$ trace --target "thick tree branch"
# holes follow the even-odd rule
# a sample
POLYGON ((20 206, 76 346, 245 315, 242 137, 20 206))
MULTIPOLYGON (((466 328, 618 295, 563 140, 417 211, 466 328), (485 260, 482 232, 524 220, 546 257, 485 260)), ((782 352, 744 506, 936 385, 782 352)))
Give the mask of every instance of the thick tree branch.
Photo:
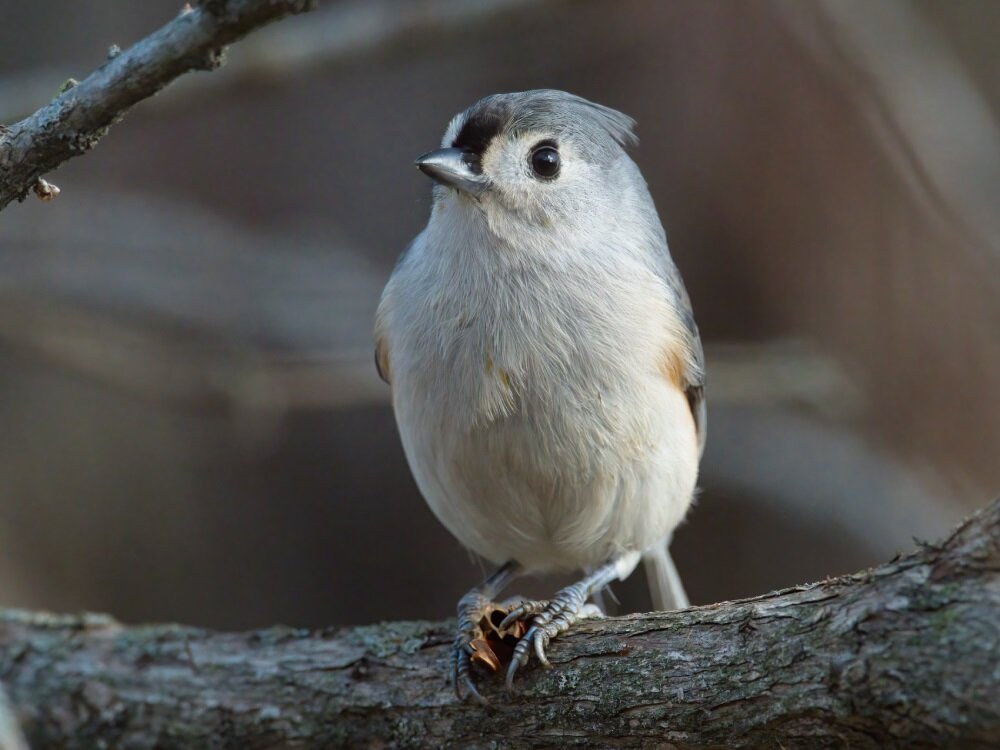
POLYGON ((124 52, 115 52, 103 65, 82 81, 68 88, 47 105, 29 117, 8 127, 0 126, 0 210, 15 199, 23 199, 41 177, 69 159, 90 150, 115 122, 136 103, 151 96, 181 75, 193 70, 213 69, 222 63, 226 46, 257 28, 286 16, 315 8, 316 0, 204 0, 195 7, 185 9, 172 21, 124 52))
POLYGON ((160 748, 225 747, 671 747, 987 747, 1000 742, 1000 500, 965 523, 941 545, 929 545, 872 571, 743 600, 672 613, 651 614, 587 623, 550 646, 554 670, 526 669, 516 694, 505 695, 496 676, 480 680, 493 705, 489 708, 457 703, 443 680, 451 633, 447 624, 401 623, 314 632, 284 628, 232 635, 176 626, 127 627, 99 616, 65 617, 9 612, 0 617, 0 672, 34 746, 160 748))

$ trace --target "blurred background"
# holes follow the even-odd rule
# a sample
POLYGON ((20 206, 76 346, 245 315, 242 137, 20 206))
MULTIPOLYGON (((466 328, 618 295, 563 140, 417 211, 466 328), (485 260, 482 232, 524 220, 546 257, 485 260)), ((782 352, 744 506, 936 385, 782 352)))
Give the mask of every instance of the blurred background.
MULTIPOLYGON (((191 75, 131 113, 94 152, 48 176, 63 192, 56 202, 11 205, 0 219, 0 606, 107 611, 127 621, 170 620, 237 629, 280 622, 305 626, 447 616, 483 570, 437 523, 417 493, 402 454, 384 386, 372 367, 371 322, 381 289, 401 249, 426 222, 432 191, 411 160, 437 144, 450 117, 487 93, 541 87, 563 88, 622 110, 639 120, 636 159, 648 180, 693 300, 709 358, 709 437, 697 505, 675 538, 675 556, 694 603, 707 603, 864 568, 944 532, 1000 492, 1000 12, 996 0, 745 0, 741 1, 345 0, 266 30, 234 47, 224 70, 191 75)), ((181 0, 48 0, 32 3, 0 1, 0 123, 16 120, 46 103, 68 77, 84 78, 113 45, 128 46, 177 14, 181 0)), ((648 608, 641 571, 615 590, 624 611, 648 608)), ((550 592, 557 581, 527 585, 550 592)))

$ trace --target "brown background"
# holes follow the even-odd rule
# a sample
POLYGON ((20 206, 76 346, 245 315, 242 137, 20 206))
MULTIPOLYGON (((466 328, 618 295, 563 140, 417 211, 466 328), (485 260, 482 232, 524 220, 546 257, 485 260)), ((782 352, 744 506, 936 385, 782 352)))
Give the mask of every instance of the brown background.
MULTIPOLYGON (((302 65, 249 73, 252 48, 234 49, 230 68, 185 82, 131 113, 94 152, 51 176, 64 192, 55 203, 11 206, 0 222, 0 605, 108 611, 126 620, 175 620, 236 628, 280 622, 311 625, 446 615, 481 572, 424 507, 409 476, 382 386, 371 365, 370 327, 378 295, 398 253, 426 221, 431 191, 411 160, 437 143, 449 117, 486 93, 540 87, 563 88, 621 109, 639 121, 637 160, 648 180, 690 291, 709 354, 709 441, 697 507, 676 537, 677 560, 695 603, 745 595, 874 564, 911 545, 912 536, 932 537, 1000 491, 1000 261, 1000 130, 1000 6, 990 0, 845 2, 528 2, 484 17, 454 25, 432 22, 379 44, 362 44, 346 11, 389 8, 380 24, 392 23, 399 2, 329 3, 316 15, 279 25, 291 37, 328 23, 359 48, 302 65)), ((66 77, 87 75, 112 43, 128 45, 178 12, 174 1, 52 0, 0 6, 0 121, 40 107, 66 77)), ((639 575, 616 590, 625 609, 648 607, 639 575)), ((454 3, 418 2, 430 16, 454 3)))

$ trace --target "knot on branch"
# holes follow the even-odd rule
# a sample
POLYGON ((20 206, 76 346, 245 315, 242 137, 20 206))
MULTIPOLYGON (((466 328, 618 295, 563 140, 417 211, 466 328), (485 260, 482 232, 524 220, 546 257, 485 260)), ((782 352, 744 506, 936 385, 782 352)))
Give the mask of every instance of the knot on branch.
POLYGON ((78 155, 85 153, 95 147, 100 140, 107 132, 110 126, 105 126, 89 132, 82 132, 80 131, 60 134, 57 139, 64 147, 69 154, 78 155))
POLYGON ((225 64, 227 57, 228 47, 222 47, 211 49, 203 54, 196 57, 191 64, 191 69, 196 70, 211 71, 220 68, 225 64))
POLYGON ((56 185, 48 182, 40 176, 33 187, 33 191, 38 198, 44 202, 50 201, 59 195, 61 191, 56 185))

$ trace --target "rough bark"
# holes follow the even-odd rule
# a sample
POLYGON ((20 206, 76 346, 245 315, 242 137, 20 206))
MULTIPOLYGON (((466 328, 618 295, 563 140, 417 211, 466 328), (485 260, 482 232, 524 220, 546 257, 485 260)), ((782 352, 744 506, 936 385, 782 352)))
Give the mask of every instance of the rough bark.
POLYGON ((483 675, 479 682, 493 703, 488 708, 456 702, 444 679, 451 633, 448 624, 405 622, 318 632, 279 627, 235 635, 170 625, 126 627, 105 616, 57 616, 6 611, 0 619, 0 673, 34 747, 92 748, 489 747, 852 747, 995 747, 1000 741, 1000 504, 999 500, 957 529, 948 539, 869 571, 744 600, 672 612, 587 622, 549 647, 554 669, 529 668, 520 675, 516 694, 504 693, 498 676, 483 675))
POLYGON ((136 103, 153 95, 179 76, 190 71, 213 69, 222 63, 226 46, 257 28, 291 14, 304 12, 315 7, 316 0, 203 0, 194 7, 186 6, 175 19, 124 52, 111 50, 107 61, 79 84, 68 80, 64 91, 46 106, 27 118, 9 126, 0 125, 0 210, 14 200, 22 199, 39 183, 39 179, 65 161, 92 149, 113 124, 136 103))

